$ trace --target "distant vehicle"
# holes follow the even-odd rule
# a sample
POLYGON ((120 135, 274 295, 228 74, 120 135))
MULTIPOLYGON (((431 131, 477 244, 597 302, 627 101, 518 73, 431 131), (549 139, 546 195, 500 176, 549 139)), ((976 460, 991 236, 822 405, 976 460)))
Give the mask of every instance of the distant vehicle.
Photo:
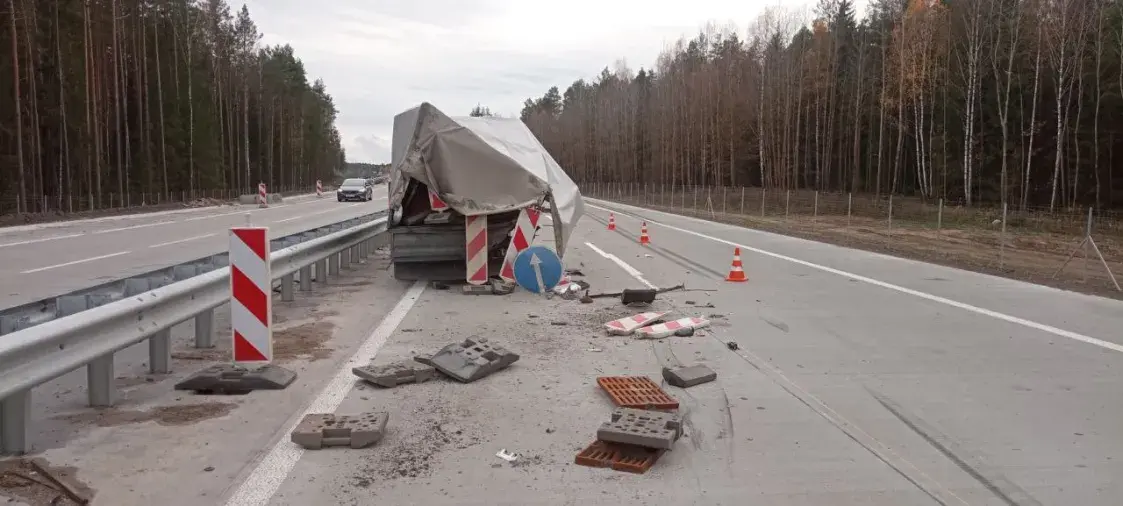
POLYGON ((370 201, 373 197, 373 190, 366 179, 356 178, 344 180, 337 190, 337 199, 339 202, 348 201, 370 201))

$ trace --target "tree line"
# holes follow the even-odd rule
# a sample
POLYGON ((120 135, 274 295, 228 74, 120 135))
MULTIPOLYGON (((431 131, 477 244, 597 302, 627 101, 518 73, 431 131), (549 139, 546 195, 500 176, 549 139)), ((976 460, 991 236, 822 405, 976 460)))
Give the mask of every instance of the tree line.
POLYGON ((1112 0, 871 0, 863 19, 856 16, 852 0, 820 0, 811 10, 768 9, 754 22, 744 38, 731 26, 708 25, 692 40, 681 40, 661 53, 654 68, 633 72, 621 61, 592 80, 577 79, 562 92, 556 87, 525 102, 521 116, 560 163, 579 180, 618 181, 670 185, 720 185, 913 195, 927 199, 942 198, 968 206, 979 203, 1008 203, 1012 208, 1123 207, 1123 171, 1115 168, 1123 158, 1123 2, 1112 0))
POLYGON ((310 187, 318 179, 327 179, 346 162, 335 120, 337 111, 322 81, 310 82, 303 65, 290 45, 261 47, 258 30, 245 5, 234 16, 225 0, 0 0, 8 9, 6 22, 0 24, 0 41, 9 45, 0 63, 0 200, 19 198, 20 210, 33 212, 74 206, 78 210, 142 204, 128 199, 168 200, 170 194, 200 195, 214 189, 252 191, 260 180, 273 187, 310 187))

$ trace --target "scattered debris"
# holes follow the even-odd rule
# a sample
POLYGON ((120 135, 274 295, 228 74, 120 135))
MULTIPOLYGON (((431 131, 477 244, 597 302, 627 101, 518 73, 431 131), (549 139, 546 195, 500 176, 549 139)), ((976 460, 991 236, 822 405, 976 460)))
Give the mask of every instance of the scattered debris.
POLYGON ((443 282, 437 281, 432 281, 430 286, 434 289, 441 290, 447 290, 451 287, 449 285, 443 282))
POLYGON ((734 341, 730 341, 726 343, 728 349, 735 351, 739 349, 739 344, 734 341))
POLYGON ((706 327, 710 325, 710 321, 699 317, 688 317, 673 321, 654 325, 646 326, 636 330, 636 339, 661 339, 673 335, 679 330, 685 328, 691 328, 695 330, 706 327))
POLYGON ((432 358, 434 354, 418 354, 413 357, 413 360, 417 362, 425 365, 432 366, 432 358))
POLYGON ((653 466, 663 454, 666 451, 629 445, 605 442, 598 440, 589 445, 576 456, 575 463, 583 466, 609 468, 619 471, 643 474, 653 466))
MULTIPOLYGON (((629 290, 625 290, 620 292, 605 293, 601 293, 589 295, 589 297, 596 299, 596 298, 600 298, 621 297, 629 290)), ((680 290, 685 290, 685 285, 680 284, 672 287, 655 289, 655 293, 658 294, 666 293, 671 291, 680 290)))
POLYGON ((650 254, 644 254, 643 257, 646 258, 654 258, 654 256, 650 254))
POLYGON ((505 449, 500 449, 496 454, 496 456, 510 463, 514 463, 520 458, 520 454, 509 452, 505 449))
POLYGON ((655 289, 626 289, 622 292, 621 301, 624 305, 633 305, 635 304, 648 305, 654 302, 657 293, 655 289))
POLYGON ((691 300, 687 300, 686 299, 685 304, 690 305, 695 305, 696 303, 695 301, 691 300))
POLYGON ((611 415, 611 421, 602 424, 597 433, 598 440, 609 442, 633 445, 659 449, 671 449, 682 433, 682 419, 678 414, 630 408, 617 408, 611 415))
POLYGON ((591 297, 586 293, 586 295, 585 295, 580 298, 580 302, 584 304, 589 304, 594 302, 593 298, 591 297))
POLYGON ((415 360, 411 361, 406 360, 377 366, 372 364, 351 369, 354 375, 368 382, 382 387, 389 388, 408 383, 422 383, 434 379, 437 373, 434 367, 415 360))
POLYGON ((513 283, 509 283, 501 279, 491 279, 490 282, 492 289, 492 293, 496 295, 506 295, 512 293, 516 285, 513 283))
POLYGON ((664 367, 662 371, 663 378, 671 385, 682 388, 687 388, 716 380, 717 376, 715 372, 704 365, 696 364, 691 366, 675 368, 673 369, 664 367))
POLYGON ((443 373, 461 382, 468 383, 475 381, 507 367, 519 359, 519 355, 511 352, 500 346, 490 344, 486 338, 471 338, 459 343, 447 345, 431 357, 431 365, 443 373))
POLYGON ((575 276, 579 276, 583 277, 586 275, 579 269, 566 269, 565 271, 566 275, 575 276))
POLYGON ((656 383, 646 376, 617 376, 613 377, 597 377, 597 383, 610 397, 617 406, 642 409, 678 409, 679 405, 678 401, 661 389, 656 383))
POLYGON ((91 503, 92 491, 83 485, 71 483, 74 479, 74 468, 53 468, 44 460, 40 458, 25 459, 25 458, 0 461, 0 488, 12 498, 16 504, 44 504, 59 505, 85 505, 91 503))
POLYGON ((595 347, 591 347, 586 349, 587 352, 602 352, 603 350, 599 348, 595 347))
POLYGON ((327 446, 348 446, 354 450, 370 446, 382 439, 389 417, 388 413, 376 412, 359 415, 307 414, 291 434, 291 441, 307 449, 317 450, 327 446))
POLYGON ((677 329, 674 333, 674 335, 680 337, 690 337, 694 335, 695 331, 693 327, 688 327, 684 328, 677 329))
POLYGON ((666 312, 644 312, 628 317, 622 318, 608 322, 604 325, 610 335, 630 335, 637 329, 653 322, 667 314, 666 312))
POLYGON ((562 321, 553 321, 552 320, 551 325, 556 326, 564 326, 568 325, 568 322, 562 321))

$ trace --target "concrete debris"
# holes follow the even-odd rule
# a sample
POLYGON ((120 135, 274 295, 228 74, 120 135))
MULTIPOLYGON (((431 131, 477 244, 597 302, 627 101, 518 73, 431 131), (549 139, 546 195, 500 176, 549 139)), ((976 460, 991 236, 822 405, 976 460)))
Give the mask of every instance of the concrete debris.
POLYGON ((671 449, 682 433, 682 419, 678 414, 629 408, 616 408, 611 415, 611 421, 601 425, 597 432, 597 439, 603 441, 640 446, 658 449, 671 449))
POLYGON ((685 328, 691 328, 696 331, 710 325, 710 321, 706 319, 698 317, 688 317, 664 323, 647 326, 637 329, 635 335, 637 339, 661 339, 673 335, 679 330, 685 328))
POLYGON ((462 293, 467 294, 474 295, 491 294, 493 293, 493 286, 489 283, 487 284, 478 285, 468 284, 462 285, 462 293))
POLYGON ((199 394, 212 394, 239 395, 258 390, 277 390, 284 389, 296 379, 296 372, 271 364, 253 368, 249 368, 230 364, 218 364, 207 368, 191 376, 174 386, 174 390, 184 390, 193 391, 199 394))
POLYGON ((385 388, 392 388, 398 385, 409 383, 422 383, 434 379, 437 374, 435 368, 415 360, 411 361, 407 360, 377 366, 373 364, 352 369, 353 374, 366 381, 385 388))
POLYGON ((621 302, 625 305, 630 305, 637 304, 648 305, 654 302, 657 293, 655 289, 625 289, 621 295, 621 302))
POLYGON ((594 299, 592 298, 586 294, 587 295, 580 297, 580 302, 584 304, 589 304, 594 302, 594 299))
POLYGON ((680 337, 689 337, 694 336, 695 332, 694 328, 690 327, 682 328, 675 330, 674 335, 680 337))
POLYGON ((492 289, 492 293, 496 295, 506 295, 512 293, 516 285, 513 283, 509 283, 500 279, 491 279, 490 282, 492 289))
POLYGON ((420 354, 414 356, 413 360, 419 363, 427 365, 432 366, 432 358, 434 354, 420 354))
POLYGON ((509 452, 505 449, 500 449, 496 454, 496 456, 510 463, 515 463, 520 457, 518 453, 509 452))
POLYGON ((628 317, 622 318, 608 322, 604 325, 610 335, 631 335, 636 329, 652 323, 667 314, 666 312, 644 312, 628 317))
POLYGON ((519 359, 519 355, 511 352, 500 346, 490 344, 486 338, 471 338, 465 340, 461 343, 451 344, 438 351, 431 359, 431 365, 443 373, 461 382, 468 383, 475 381, 507 367, 519 359))
POLYGON ((354 449, 366 448, 382 440, 389 417, 388 413, 378 412, 359 415, 307 414, 291 434, 291 441, 307 449, 317 450, 327 446, 348 446, 354 449))
POLYGON ((733 341, 729 341, 731 342, 727 342, 727 348, 731 350, 735 351, 739 349, 739 344, 733 341))
POLYGON ((687 388, 716 380, 717 374, 705 365, 697 364, 688 367, 670 368, 664 367, 662 371, 663 378, 671 385, 682 388, 687 388))

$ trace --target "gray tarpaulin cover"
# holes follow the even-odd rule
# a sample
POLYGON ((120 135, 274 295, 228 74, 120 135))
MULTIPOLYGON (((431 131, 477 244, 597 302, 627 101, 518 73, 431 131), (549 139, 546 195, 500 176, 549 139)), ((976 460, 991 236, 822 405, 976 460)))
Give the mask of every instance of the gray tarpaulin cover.
POLYGON ((488 117, 449 117, 429 103, 423 104, 395 116, 392 144, 392 166, 389 184, 391 209, 401 206, 409 176, 423 182, 455 210, 466 216, 491 214, 519 209, 541 202, 549 195, 558 254, 562 254, 572 231, 583 212, 583 203, 579 189, 520 119, 488 117))

